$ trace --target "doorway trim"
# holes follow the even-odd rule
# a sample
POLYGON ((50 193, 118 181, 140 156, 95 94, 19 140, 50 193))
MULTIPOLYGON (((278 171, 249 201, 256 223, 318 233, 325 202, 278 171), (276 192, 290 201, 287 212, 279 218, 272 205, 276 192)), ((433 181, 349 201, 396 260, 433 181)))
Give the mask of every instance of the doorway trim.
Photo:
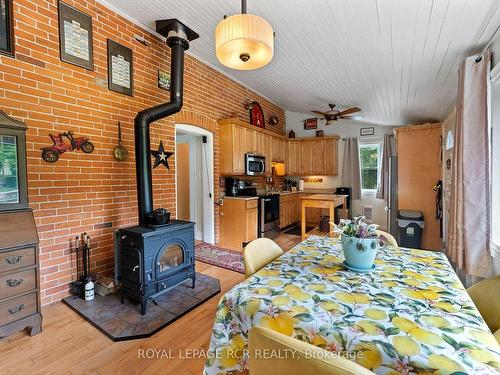
MULTIPOLYGON (((206 147, 206 155, 207 163, 203 167, 208 169, 208 184, 204 184, 202 187, 203 216, 203 241, 207 243, 214 244, 215 242, 215 220, 214 197, 214 143, 214 134, 210 131, 194 125, 184 124, 175 124, 175 133, 180 132, 191 135, 198 136, 207 136, 207 141, 206 145, 202 143, 202 147, 206 147), (208 198, 210 193, 213 198, 208 198)), ((175 159, 175 184, 176 188, 175 190, 176 208, 177 206, 177 159, 175 159)), ((205 152, 202 152, 202 160, 204 160, 205 152)), ((175 144, 177 150, 177 141, 176 139, 175 144)))

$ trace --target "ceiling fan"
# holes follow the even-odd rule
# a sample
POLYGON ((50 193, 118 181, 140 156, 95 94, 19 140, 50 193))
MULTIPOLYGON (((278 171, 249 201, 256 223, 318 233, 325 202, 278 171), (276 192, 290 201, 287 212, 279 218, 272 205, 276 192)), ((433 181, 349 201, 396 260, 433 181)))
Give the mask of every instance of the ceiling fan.
POLYGON ((317 111, 313 111, 311 112, 319 115, 323 116, 326 121, 326 125, 331 125, 335 121, 339 119, 352 119, 353 114, 358 112, 362 110, 357 107, 353 107, 340 111, 334 109, 336 105, 334 104, 329 104, 330 110, 325 112, 317 111))

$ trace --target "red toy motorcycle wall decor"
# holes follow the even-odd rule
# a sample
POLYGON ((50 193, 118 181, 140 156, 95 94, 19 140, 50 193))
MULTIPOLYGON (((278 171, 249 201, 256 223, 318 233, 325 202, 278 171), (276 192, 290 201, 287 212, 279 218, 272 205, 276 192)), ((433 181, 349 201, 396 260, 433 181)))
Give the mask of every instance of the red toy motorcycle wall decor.
POLYGON ((68 131, 63 133, 56 135, 49 134, 53 142, 53 145, 42 149, 42 156, 43 160, 49 163, 53 163, 57 161, 60 155, 67 151, 81 150, 85 153, 92 153, 94 150, 94 145, 90 142, 88 138, 84 137, 74 137, 72 131, 68 131), (70 143, 66 143, 64 137, 68 139, 70 143))

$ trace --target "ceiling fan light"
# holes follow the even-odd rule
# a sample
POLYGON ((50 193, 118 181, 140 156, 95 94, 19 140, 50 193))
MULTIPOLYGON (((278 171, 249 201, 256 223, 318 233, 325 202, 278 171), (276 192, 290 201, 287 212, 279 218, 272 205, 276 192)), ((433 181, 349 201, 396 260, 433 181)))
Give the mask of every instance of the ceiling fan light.
POLYGON ((241 70, 253 70, 264 66, 270 62, 273 57, 274 49, 274 38, 273 29, 269 22, 263 18, 255 15, 247 14, 237 14, 223 19, 217 26, 215 30, 215 43, 217 59, 224 65, 230 68, 241 70))

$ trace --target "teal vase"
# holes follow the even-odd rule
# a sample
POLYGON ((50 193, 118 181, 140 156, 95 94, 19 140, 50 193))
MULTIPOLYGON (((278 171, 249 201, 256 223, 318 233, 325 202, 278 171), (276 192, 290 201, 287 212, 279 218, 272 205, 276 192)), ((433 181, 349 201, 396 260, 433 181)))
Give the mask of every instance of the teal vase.
POLYGON ((359 238, 346 235, 342 232, 341 239, 342 248, 347 266, 363 270, 369 270, 373 268, 377 252, 380 246, 380 241, 376 238, 359 238))

